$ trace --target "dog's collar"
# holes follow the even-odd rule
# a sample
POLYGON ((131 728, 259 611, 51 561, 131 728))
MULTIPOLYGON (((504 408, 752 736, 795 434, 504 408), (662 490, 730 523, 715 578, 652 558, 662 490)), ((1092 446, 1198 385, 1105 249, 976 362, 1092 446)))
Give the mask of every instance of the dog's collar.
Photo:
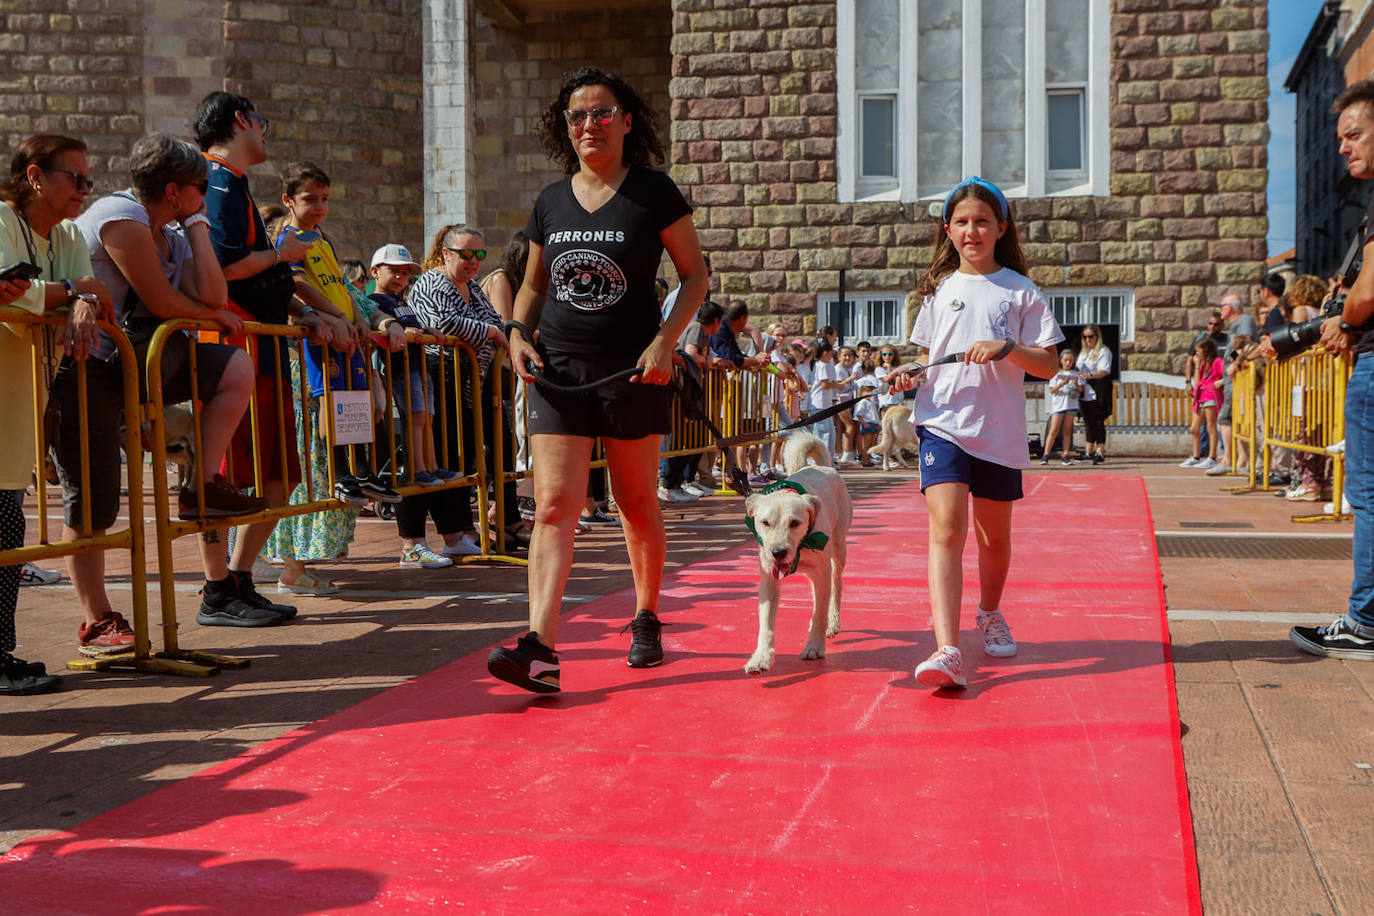
MULTIPOLYGON (((788 571, 788 575, 795 573, 799 565, 801 553, 800 549, 810 549, 819 551, 825 548, 829 539, 825 533, 814 530, 814 527, 809 527, 806 534, 800 543, 791 567, 788 571)), ((795 480, 786 479, 763 488, 759 495, 764 495, 784 489, 790 490, 801 495, 807 495, 805 488, 795 480)), ((752 516, 746 515, 746 525, 758 543, 762 545, 762 539, 756 529, 755 522, 752 516)))

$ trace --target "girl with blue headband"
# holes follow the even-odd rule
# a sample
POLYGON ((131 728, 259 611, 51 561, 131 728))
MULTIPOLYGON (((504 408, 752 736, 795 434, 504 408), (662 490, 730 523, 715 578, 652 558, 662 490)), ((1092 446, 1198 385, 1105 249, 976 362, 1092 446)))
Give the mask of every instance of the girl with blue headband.
POLYGON ((888 381, 897 392, 919 386, 911 414, 920 442, 921 483, 929 511, 929 587, 937 650, 914 669, 917 682, 930 687, 962 687, 967 684, 959 642, 963 574, 962 555, 968 529, 970 495, 978 545, 980 594, 977 619, 986 655, 997 657, 1015 656, 1017 648, 999 605, 1010 562, 1012 504, 1022 497, 1022 472, 1030 466, 1027 444, 1023 373, 1048 379, 1059 367, 1055 345, 1064 339, 1042 292, 1027 277, 1026 264, 1004 194, 991 182, 973 176, 962 181, 947 196, 942 216, 943 230, 929 267, 916 288, 924 299, 909 341, 924 349, 932 363, 950 354, 963 353, 963 360, 931 369, 928 381, 921 370, 896 372, 888 381))

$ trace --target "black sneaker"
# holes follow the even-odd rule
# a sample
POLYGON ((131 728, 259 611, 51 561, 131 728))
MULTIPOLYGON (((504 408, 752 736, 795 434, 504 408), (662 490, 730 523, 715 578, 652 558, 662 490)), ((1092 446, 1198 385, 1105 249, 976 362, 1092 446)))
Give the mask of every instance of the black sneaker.
POLYGON ((196 622, 207 626, 262 627, 280 624, 285 619, 279 614, 262 607, 257 607, 239 597, 237 579, 232 576, 218 582, 207 581, 202 591, 202 599, 196 622))
POLYGON ((5 652, 0 652, 0 695, 11 695, 15 696, 44 694, 56 691, 62 682, 60 676, 47 674, 43 663, 29 662, 17 658, 5 652))
POLYGON ((371 499, 382 503, 399 504, 403 498, 400 494, 390 487, 378 476, 373 475, 367 477, 357 478, 357 484, 361 491, 371 499))
POLYGON ((336 498, 349 505, 362 506, 368 502, 369 498, 362 488, 358 480, 350 475, 338 478, 334 486, 333 491, 336 498))
POLYGON ((626 628, 632 630, 632 644, 627 657, 627 665, 634 668, 654 667, 662 663, 664 656, 660 637, 663 624, 653 612, 641 609, 626 628))
POLYGON ((1104 463, 1105 459, 1104 455, 1100 453, 1094 453, 1092 457, 1092 462, 1095 466, 1104 463))
POLYGON ((519 639, 514 649, 498 647, 489 654, 487 665, 489 672, 498 679, 533 692, 548 693, 559 692, 561 688, 558 657, 552 650, 540 643, 535 632, 531 631, 519 639))
POLYGON ((1315 655, 1352 660, 1374 660, 1374 638, 1359 636, 1351 627, 1343 614, 1326 627, 1310 627, 1296 626, 1291 628, 1289 633, 1290 639, 1299 649, 1315 655))
POLYGON ((260 594, 255 588, 250 571, 238 571, 230 569, 228 574, 238 581, 238 597, 252 606, 264 609, 278 614, 284 621, 293 619, 297 614, 296 607, 273 602, 260 594))

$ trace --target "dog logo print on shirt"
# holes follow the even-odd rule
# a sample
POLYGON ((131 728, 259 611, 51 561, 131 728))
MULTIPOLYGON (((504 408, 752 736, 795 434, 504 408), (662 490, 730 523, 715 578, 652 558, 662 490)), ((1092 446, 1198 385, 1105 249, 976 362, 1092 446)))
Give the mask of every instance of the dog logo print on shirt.
POLYGON ((617 303, 626 292, 627 282, 623 272, 614 261, 598 252, 585 249, 574 249, 559 255, 550 268, 550 278, 556 298, 581 311, 592 312, 601 310, 617 303))

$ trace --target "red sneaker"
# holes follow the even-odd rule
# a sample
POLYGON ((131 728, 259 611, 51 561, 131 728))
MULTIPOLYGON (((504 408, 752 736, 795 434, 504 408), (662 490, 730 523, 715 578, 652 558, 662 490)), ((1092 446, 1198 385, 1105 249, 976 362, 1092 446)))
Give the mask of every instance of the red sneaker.
POLYGON ((110 610, 93 624, 82 623, 79 629, 78 640, 78 650, 83 656, 98 656, 129 652, 133 650, 135 642, 134 632, 122 614, 110 610))

